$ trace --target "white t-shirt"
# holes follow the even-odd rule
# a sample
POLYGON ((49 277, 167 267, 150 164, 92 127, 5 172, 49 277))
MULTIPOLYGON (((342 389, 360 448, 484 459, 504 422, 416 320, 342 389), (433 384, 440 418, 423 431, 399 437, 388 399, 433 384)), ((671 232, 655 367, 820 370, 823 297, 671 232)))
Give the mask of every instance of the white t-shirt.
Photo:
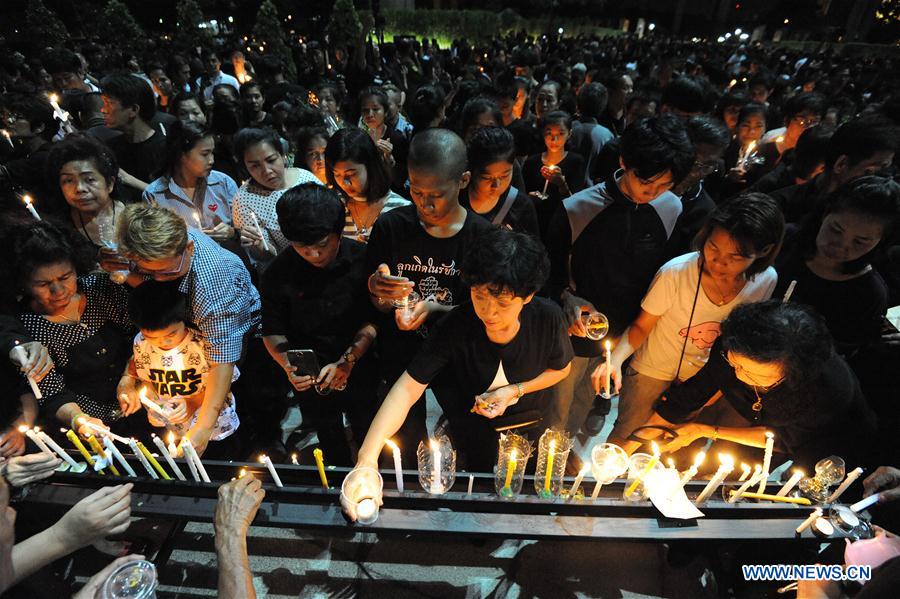
POLYGON ((771 266, 747 282, 738 295, 724 306, 717 305, 707 297, 702 287, 699 291, 692 321, 690 317, 699 276, 699 252, 693 252, 675 258, 664 264, 656 274, 640 306, 644 311, 660 317, 647 339, 635 353, 631 365, 639 373, 656 379, 669 381, 675 378, 683 345, 684 355, 678 377, 682 381, 691 377, 707 363, 710 349, 720 334, 722 321, 726 319, 732 310, 741 304, 760 301, 770 298, 777 282, 777 274, 771 266))
MULTIPOLYGON (((133 347, 134 364, 139 380, 154 391, 159 398, 158 404, 167 409, 171 409, 169 401, 177 402, 196 394, 205 392, 210 364, 207 359, 206 342, 198 331, 189 328, 186 338, 174 349, 166 351, 158 348, 146 340, 140 332, 135 337, 133 347)), ((229 392, 212 431, 210 439, 216 441, 223 439, 231 435, 238 427, 240 423, 236 412, 234 395, 229 392)), ((166 424, 166 428, 180 437, 187 433, 196 421, 199 412, 194 412, 184 422, 166 424)), ((235 367, 232 382, 239 377, 239 370, 235 367)), ((154 416, 150 423, 160 424, 154 416)))

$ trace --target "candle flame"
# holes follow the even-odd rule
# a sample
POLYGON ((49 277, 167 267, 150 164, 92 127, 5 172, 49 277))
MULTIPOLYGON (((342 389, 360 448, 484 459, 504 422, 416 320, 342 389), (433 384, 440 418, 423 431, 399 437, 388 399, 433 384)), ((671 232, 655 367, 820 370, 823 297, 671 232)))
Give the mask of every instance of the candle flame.
MULTIPOLYGON (((744 475, 749 474, 751 469, 749 465, 745 463, 741 463, 741 468, 744 475)), ((720 458, 721 460, 721 455, 720 458)))
POLYGON ((299 465, 298 459, 298 455, 297 453, 293 453, 292 455, 291 453, 291 458, 292 464, 297 465, 299 465))
POLYGON ((748 144, 747 148, 746 153, 748 155, 755 150, 757 143, 756 141, 752 141, 748 144))
POLYGON ((265 463, 267 458, 268 457, 264 454, 261 454, 258 461, 261 463, 265 463))
POLYGON ((390 447, 392 451, 398 451, 399 449, 398 445, 392 440, 390 439, 386 439, 385 444, 389 447, 390 447))
POLYGON ((754 477, 758 475, 762 470, 762 465, 760 464, 756 464, 753 469, 754 473, 754 477))
POLYGON ((58 102, 59 98, 57 94, 53 93, 52 92, 49 96, 49 101, 53 104, 59 103, 58 102))
POLYGON ((591 470, 591 466, 589 465, 585 465, 581 470, 579 473, 579 476, 585 476, 591 470))
POLYGON ((737 81, 736 79, 732 79, 729 87, 732 87, 736 85, 737 81))
POLYGON ((509 456, 509 460, 516 460, 517 454, 517 449, 512 449, 509 456))
POLYGON ((775 141, 780 144, 781 143, 784 141, 784 136, 778 136, 775 141))
POLYGON ((651 442, 651 446, 653 455, 657 457, 660 455, 659 447, 658 446, 656 442, 654 441, 655 442, 651 442))
POLYGON ((766 439, 773 439, 774 437, 774 433, 770 431, 766 431, 764 435, 768 438, 766 439))
POLYGON ((805 472, 801 469, 795 469, 794 471, 795 475, 797 475, 801 477, 805 475, 805 472))
POLYGON ((606 340, 604 344, 605 349, 606 351, 610 351, 611 349, 611 342, 610 340, 606 340))
POLYGON ((18 427, 18 430, 19 432, 24 434, 25 432, 29 430, 29 427, 25 425, 22 425, 18 427))
POLYGON ((33 429, 35 433, 40 432, 40 427, 35 426, 33 429))
POLYGON ((169 444, 174 444, 175 442, 175 438, 174 433, 170 431, 168 434, 167 439, 169 444))
POLYGON ((549 446, 549 451, 550 453, 554 453, 555 452, 556 444, 556 440, 554 439, 550 441, 549 446))
POLYGON ((33 203, 33 198, 32 200, 31 196, 26 194, 21 198, 27 207, 33 203))
POLYGON ((704 451, 699 451, 701 452, 698 452, 693 463, 694 466, 698 468, 702 465, 705 460, 706 455, 704 451))
POLYGON ((7 130, 3 129, 1 131, 0 129, 0 134, 1 134, 8 140, 10 140, 11 137, 9 132, 7 130))
POLYGON ((734 459, 731 455, 727 454, 719 454, 720 463, 725 469, 732 470, 734 466, 734 459))
POLYGON ((247 473, 247 472, 246 468, 241 468, 238 475, 238 478, 243 478, 247 473))
POLYGON ((440 443, 435 439, 431 439, 429 443, 430 447, 432 451, 439 451, 440 449, 440 443))
POLYGON ((670 468, 674 469, 676 468, 674 460, 672 457, 668 458, 667 463, 670 468))

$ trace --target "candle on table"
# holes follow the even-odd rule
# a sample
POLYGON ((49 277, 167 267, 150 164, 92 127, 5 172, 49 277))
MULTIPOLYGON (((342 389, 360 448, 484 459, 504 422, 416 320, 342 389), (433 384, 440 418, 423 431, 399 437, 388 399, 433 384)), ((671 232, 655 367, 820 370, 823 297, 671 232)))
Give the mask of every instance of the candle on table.
POLYGON ((138 448, 144 456, 164 480, 173 480, 162 467, 160 463, 156 459, 149 451, 143 443, 137 440, 136 444, 138 448))
POLYGON ((291 456, 291 461, 293 465, 299 465, 297 453, 292 453, 291 456))
POLYGON ((121 475, 113 463, 111 457, 107 456, 105 451, 97 440, 95 436, 91 435, 87 440, 89 445, 96 455, 106 462, 108 462, 108 467, 115 477, 121 475))
POLYGON ((585 476, 590 469, 590 465, 585 465, 579 472, 577 476, 569 493, 569 498, 574 498, 585 476))
POLYGON ((34 207, 32 198, 28 195, 23 195, 22 200, 26 208, 35 219, 39 221, 42 220, 40 216, 34 207))
POLYGON ((43 453, 53 454, 53 453, 40 437, 39 437, 37 433, 26 425, 21 425, 18 429, 19 432, 25 434, 39 449, 43 453))
MULTIPOLYGON (((17 339, 12 351, 19 363, 24 364, 27 360, 27 352, 17 339)), ((34 395, 38 399, 42 399, 43 396, 37 383, 33 376, 29 376, 26 377, 34 395)), ((40 216, 36 218, 40 221, 40 216)), ((36 211, 34 213, 36 216, 36 211)))
POLYGON ((757 489, 757 493, 764 493, 766 489, 766 485, 770 472, 771 461, 774 447, 774 434, 770 431, 766 431, 765 436, 766 437, 764 458, 762 468, 762 477, 759 481, 759 485, 757 489))
POLYGON ((202 481, 207 483, 211 482, 199 455, 193 445, 189 437, 182 437, 181 445, 186 458, 192 461, 196 467, 202 481))
POLYGON ((329 487, 328 481, 326 475, 324 466, 323 451, 318 447, 314 449, 313 453, 320 479, 323 488, 328 489, 329 487))
POLYGON ((625 496, 627 497, 632 495, 636 490, 638 486, 646 475, 650 473, 652 469, 656 466, 660 458, 659 449, 656 443, 652 441, 652 447, 653 455, 643 471, 638 475, 626 491, 625 496))
POLYGON ((598 499, 600 491, 603 485, 600 481, 597 481, 591 495, 592 500, 598 499))
POLYGON ((265 233, 260 225, 258 218, 255 212, 250 211, 250 217, 253 223, 254 227, 258 230, 261 237, 261 242, 264 250, 268 252, 270 248, 265 237, 265 233))
POLYGON ((431 492, 434 494, 438 494, 443 492, 443 486, 441 476, 441 466, 442 456, 440 448, 440 444, 437 440, 433 439, 430 442, 432 454, 432 463, 433 461, 431 492))
POLYGON ((124 444, 128 444, 128 439, 114 434, 107 428, 93 423, 82 417, 77 420, 77 424, 80 426, 84 426, 94 431, 102 436, 108 436, 124 444))
POLYGON ((702 451, 698 452, 692 465, 683 473, 679 482, 680 487, 682 488, 696 475, 704 461, 706 456, 705 452, 702 451))
POLYGON ((782 488, 777 492, 776 496, 786 496, 794 487, 805 474, 801 469, 795 469, 792 475, 782 488))
POLYGON ((605 348, 605 362, 606 366, 604 380, 604 392, 606 396, 611 396, 611 342, 607 339, 604 344, 605 348))
POLYGON ((94 461, 90 453, 73 430, 67 429, 61 429, 61 430, 84 458, 89 467, 93 468, 94 464, 94 461))
POLYGON ((801 497, 781 497, 776 495, 761 493, 747 492, 742 495, 747 498, 771 501, 781 503, 788 503, 800 505, 811 505, 811 501, 809 499, 801 497))
POLYGON ((46 433, 36 429, 36 434, 61 458, 69 465, 71 470, 75 471, 79 471, 82 465, 77 462, 58 444, 46 433))
POLYGON ((713 477, 695 501, 695 505, 700 505, 717 489, 722 482, 733 469, 733 460, 732 456, 720 454, 720 465, 713 477))
POLYGON ((517 449, 513 448, 511 451, 508 459, 505 480, 502 490, 507 493, 511 493, 511 486, 512 478, 517 467, 517 449))
POLYGON ((809 517, 800 524, 795 530, 797 534, 801 534, 805 530, 818 518, 822 516, 823 512, 822 508, 816 508, 809 516, 809 517))
POLYGON ((726 499, 728 503, 736 503, 741 497, 751 486, 759 481, 759 477, 762 476, 762 468, 758 463, 754 468, 753 474, 744 484, 740 486, 736 492, 732 492, 730 496, 726 499))
POLYGON ((199 482, 202 480, 199 474, 196 464, 190 456, 186 447, 187 446, 183 446, 183 455, 187 464, 192 477, 195 482, 199 482))
POLYGON ((178 480, 182 481, 186 480, 182 472, 173 459, 162 440, 154 434, 152 436, 152 440, 157 447, 169 466, 173 471, 178 480))
POLYGON ((111 454, 122 466, 131 477, 135 477, 137 476, 135 472, 115 445, 114 440, 109 437, 104 437, 103 442, 105 447, 111 454))
POLYGON ((738 482, 744 482, 751 473, 751 467, 745 463, 741 463, 742 473, 738 479, 738 482))
POLYGON ((360 500, 356 507, 357 518, 361 522, 369 521, 375 514, 377 510, 377 506, 374 500, 370 498, 360 500))
POLYGON ((467 496, 471 496, 473 491, 474 479, 475 479, 474 475, 469 475, 467 494, 467 496))
POLYGON ((826 503, 834 503, 863 472, 863 468, 856 468, 847 475, 845 479, 841 484, 827 500, 826 503))
POLYGON ((544 488, 544 493, 550 493, 551 482, 553 475, 553 465, 555 457, 556 440, 552 439, 549 443, 545 475, 544 488))
POLYGON ((178 453, 177 448, 175 441, 175 437, 174 433, 170 431, 167 436, 168 444, 167 449, 169 454, 172 458, 176 458, 178 453))
POLYGON ((159 477, 138 446, 135 439, 129 439, 128 444, 133 454, 139 461, 151 477, 156 480, 160 478, 159 477))
POLYGON ((282 487, 284 486, 277 472, 271 459, 266 455, 264 454, 260 456, 259 461, 264 464, 267 468, 271 476, 277 487, 282 487))
POLYGON ((387 439, 385 442, 387 446, 391 448, 395 472, 396 486, 399 493, 404 493, 404 486, 402 472, 402 467, 401 454, 398 445, 393 440, 387 439))

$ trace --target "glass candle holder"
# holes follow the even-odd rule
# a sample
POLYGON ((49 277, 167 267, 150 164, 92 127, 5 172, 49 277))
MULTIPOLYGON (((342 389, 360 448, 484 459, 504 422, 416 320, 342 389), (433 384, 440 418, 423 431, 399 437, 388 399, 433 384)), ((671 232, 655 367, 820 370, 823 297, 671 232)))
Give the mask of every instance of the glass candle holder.
POLYGON ((448 437, 442 436, 434 439, 430 439, 428 443, 420 442, 417 449, 419 480, 422 488, 430 494, 441 495, 451 488, 455 480, 456 454, 448 437))
POLYGON ((392 301, 392 304, 397 308, 400 313, 400 317, 403 322, 408 323, 412 318, 415 307, 422 299, 420 295, 416 291, 412 291, 404 298, 392 301))
POLYGON ((495 488, 498 495, 509 500, 519 494, 523 485, 526 466, 532 450, 530 443, 527 439, 514 433, 500 435, 497 466, 495 476, 495 488))
POLYGON ((156 597, 155 591, 158 583, 156 567, 153 563, 146 560, 138 560, 123 564, 109 575, 102 588, 102 596, 106 599, 152 599, 156 597))
POLYGON ((798 487, 801 495, 817 503, 825 503, 830 494, 831 485, 841 482, 845 477, 846 469, 844 460, 837 456, 829 456, 818 461, 815 466, 815 477, 805 478, 800 481, 798 487))
POLYGON ((587 338, 597 341, 606 336, 609 328, 609 323, 608 319, 603 313, 597 312, 584 312, 581 316, 581 320, 585 327, 587 338))
MULTIPOLYGON (((624 499, 631 501, 637 501, 647 498, 646 490, 643 479, 646 475, 647 468, 654 456, 644 453, 635 453, 630 457, 627 480, 623 494, 624 499), (641 479, 636 486, 632 484, 639 479, 641 479), (634 486, 634 490, 629 494, 628 492, 634 486)), ((651 471, 663 470, 666 467, 657 459, 651 471)))
POLYGON ((382 496, 383 480, 379 472, 372 468, 363 467, 355 469, 348 473, 342 484, 341 491, 342 498, 356 507, 357 522, 364 525, 370 525, 378 519, 379 509, 376 499, 382 496))
POLYGON ((565 472, 568 455, 572 445, 572 440, 563 432, 552 429, 547 429, 540 439, 538 445, 538 454, 534 482, 535 490, 541 498, 548 499, 558 496, 563 488, 562 480, 565 472))

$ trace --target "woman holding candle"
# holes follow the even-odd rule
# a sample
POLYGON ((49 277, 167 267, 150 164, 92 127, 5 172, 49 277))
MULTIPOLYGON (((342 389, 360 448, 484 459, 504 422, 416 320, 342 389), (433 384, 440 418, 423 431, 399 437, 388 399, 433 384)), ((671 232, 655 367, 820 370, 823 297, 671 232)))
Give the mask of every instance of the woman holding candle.
POLYGON ((837 454, 854 463, 868 463, 875 430, 875 419, 849 366, 834 350, 833 342, 822 320, 807 308, 775 299, 736 307, 722 325, 721 335, 712 346, 707 364, 689 380, 664 392, 646 424, 674 428, 679 436, 660 449, 664 452, 675 452, 699 439, 722 440, 757 449, 744 452, 743 461, 759 461, 761 449, 765 447, 767 430, 775 433, 775 455, 771 468, 784 459, 792 459, 796 465, 810 472, 822 455, 837 454))
POLYGON ((390 189, 390 171, 376 145, 364 131, 354 128, 340 129, 329 141, 325 154, 325 163, 329 186, 342 192, 346 213, 343 235, 366 243, 376 220, 383 214, 393 209, 411 203, 390 189))
POLYGON ((620 395, 618 417, 608 441, 620 445, 631 453, 640 445, 626 438, 651 416, 654 402, 674 381, 685 381, 695 374, 710 357, 710 349, 720 333, 721 323, 738 305, 770 298, 778 277, 771 266, 780 247, 785 224, 779 208, 770 197, 760 194, 746 194, 723 204, 712 213, 694 241, 697 251, 672 259, 659 270, 641 304, 641 312, 619 341, 611 355, 611 364, 602 363, 592 374, 593 385, 598 394, 609 375, 620 395), (630 358, 624 377, 622 366, 630 358))
POLYGON ((760 104, 750 103, 743 106, 740 111, 734 137, 724 154, 725 168, 725 180, 719 197, 726 198, 732 197, 758 178, 758 174, 748 175, 748 171, 756 164, 752 161, 758 154, 759 142, 766 129, 766 107, 760 104))
POLYGON ((406 166, 406 160, 409 142, 404 135, 389 124, 386 119, 388 111, 389 101, 386 93, 380 87, 369 87, 360 92, 359 99, 359 104, 362 127, 368 134, 381 154, 385 162, 390 168, 392 185, 393 189, 402 190, 407 177, 406 166))

